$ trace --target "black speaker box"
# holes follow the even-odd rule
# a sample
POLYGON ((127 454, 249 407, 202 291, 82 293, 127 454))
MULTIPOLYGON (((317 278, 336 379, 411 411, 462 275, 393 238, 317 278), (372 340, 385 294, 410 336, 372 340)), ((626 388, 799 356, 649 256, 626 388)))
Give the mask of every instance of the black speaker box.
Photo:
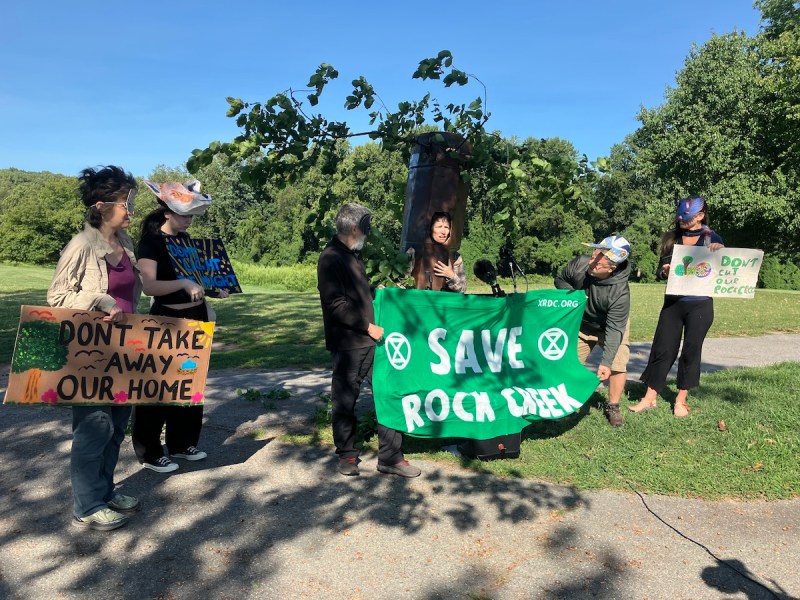
POLYGON ((461 443, 458 448, 462 455, 484 461, 508 458, 509 459, 518 458, 520 454, 521 433, 509 434, 485 440, 478 440, 468 439, 461 443))

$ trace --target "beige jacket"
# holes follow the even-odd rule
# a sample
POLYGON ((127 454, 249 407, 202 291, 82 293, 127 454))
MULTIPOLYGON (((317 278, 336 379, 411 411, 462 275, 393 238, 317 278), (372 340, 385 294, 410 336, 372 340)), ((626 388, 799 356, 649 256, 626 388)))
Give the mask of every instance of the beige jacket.
MULTIPOLYGON (((86 224, 83 232, 75 235, 63 250, 48 290, 47 299, 50 306, 108 312, 116 303, 113 297, 107 294, 108 286, 108 277, 105 257, 112 252, 112 248, 102 236, 98 229, 86 224)), ((142 291, 141 276, 138 267, 131 238, 126 232, 121 230, 117 233, 117 237, 130 259, 136 278, 133 297, 133 306, 137 307, 142 291)))

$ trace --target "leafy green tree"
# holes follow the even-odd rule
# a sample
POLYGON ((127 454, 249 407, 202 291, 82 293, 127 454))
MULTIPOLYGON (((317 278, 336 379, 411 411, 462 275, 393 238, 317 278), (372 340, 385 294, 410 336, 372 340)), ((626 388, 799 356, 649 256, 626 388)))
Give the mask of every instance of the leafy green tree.
POLYGON ((767 95, 760 76, 761 60, 752 38, 737 32, 721 36, 714 36, 703 46, 693 48, 676 80, 676 87, 668 91, 665 104, 653 109, 643 109, 639 117, 642 124, 626 141, 634 158, 632 162, 633 178, 644 183, 643 188, 649 195, 667 199, 702 193, 709 202, 712 225, 721 232, 729 246, 757 247, 789 257, 800 249, 800 203, 784 173, 775 171, 769 148, 770 107, 774 99, 767 95))
MULTIPOLYGON (((395 111, 388 108, 364 76, 352 80, 352 92, 345 98, 345 108, 367 110, 372 130, 354 133, 345 121, 330 121, 321 114, 312 113, 328 83, 340 76, 336 68, 323 63, 310 78, 305 90, 290 89, 263 102, 249 102, 230 97, 228 116, 235 119, 242 133, 229 142, 213 141, 207 148, 195 150, 187 162, 188 169, 196 173, 219 156, 240 166, 243 179, 257 187, 306 185, 314 170, 333 180, 317 188, 316 198, 309 204, 308 223, 321 239, 330 229, 331 211, 345 200, 357 200, 375 210, 375 221, 385 241, 399 240, 401 197, 398 189, 411 147, 421 132, 433 127, 457 137, 432 136, 432 143, 453 156, 467 155, 463 176, 477 191, 481 206, 468 215, 484 223, 493 222, 511 242, 521 236, 521 218, 548 203, 591 206, 591 181, 595 174, 585 156, 578 160, 572 146, 560 140, 533 140, 520 144, 484 130, 489 114, 480 96, 469 102, 443 102, 427 93, 417 100, 399 102, 395 111), (375 160, 379 147, 368 145, 349 153, 341 142, 361 135, 380 141, 383 160, 375 160)), ((452 86, 462 87, 480 81, 454 66, 452 54, 445 49, 436 56, 421 61, 411 78, 441 82, 445 91, 452 86)), ((405 258, 382 247, 385 257, 380 266, 402 263, 405 258)))
POLYGON ((75 233, 81 229, 85 210, 77 195, 77 179, 49 173, 40 173, 8 191, 0 206, 0 260, 44 264, 56 262, 61 250, 75 233))
POLYGON ((796 185, 800 174, 800 2, 793 0, 757 0, 755 6, 762 12, 762 29, 756 40, 761 63, 764 87, 768 100, 769 119, 766 142, 774 171, 779 171, 796 185))

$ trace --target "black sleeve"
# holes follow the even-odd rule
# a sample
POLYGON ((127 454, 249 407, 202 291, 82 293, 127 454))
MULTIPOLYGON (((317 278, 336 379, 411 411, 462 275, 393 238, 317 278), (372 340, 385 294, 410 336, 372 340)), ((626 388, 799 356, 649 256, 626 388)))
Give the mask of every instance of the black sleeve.
POLYGON ((163 253, 165 249, 165 245, 162 236, 151 233, 144 233, 141 238, 137 250, 137 259, 147 259, 159 262, 159 260, 163 260, 163 253))
POLYGON ((656 271, 656 281, 662 281, 668 279, 664 272, 664 267, 670 264, 672 259, 672 254, 665 256, 660 258, 658 264, 656 271))
POLYGON ((576 289, 575 267, 577 263, 578 259, 574 259, 564 267, 554 279, 554 285, 557 289, 572 290, 576 289))

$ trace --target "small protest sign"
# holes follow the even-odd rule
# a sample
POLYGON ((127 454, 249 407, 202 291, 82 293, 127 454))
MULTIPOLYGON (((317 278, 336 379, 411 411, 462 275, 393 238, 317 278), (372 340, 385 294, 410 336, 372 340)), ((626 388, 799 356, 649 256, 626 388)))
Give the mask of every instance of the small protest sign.
POLYGON ((732 248, 725 247, 713 252, 704 246, 674 245, 666 291, 670 295, 691 295, 730 298, 753 299, 755 292, 760 268, 763 261, 763 250, 732 248))
POLYGON ((241 288, 221 239, 196 239, 185 236, 164 236, 167 249, 169 253, 176 276, 180 279, 190 279, 202 286, 209 296, 216 296, 215 292, 223 290, 229 293, 242 293, 241 288))
POLYGON ((23 306, 4 404, 19 404, 109 405, 116 404, 191 405, 202 404, 215 323, 148 315, 127 314, 122 322, 104 322, 105 313, 35 306, 23 306))

